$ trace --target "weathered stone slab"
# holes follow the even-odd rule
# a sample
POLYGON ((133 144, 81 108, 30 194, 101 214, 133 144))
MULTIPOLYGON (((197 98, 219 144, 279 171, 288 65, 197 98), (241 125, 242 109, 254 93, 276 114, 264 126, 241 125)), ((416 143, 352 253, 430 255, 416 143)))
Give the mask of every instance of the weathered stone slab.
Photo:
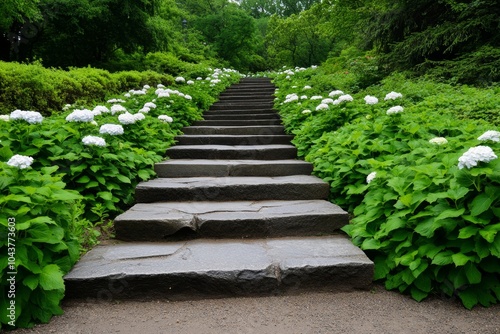
POLYGON ((240 110, 252 110, 261 109, 272 108, 274 103, 273 101, 269 102, 255 102, 250 104, 234 101, 236 102, 217 102, 212 105, 209 109, 212 110, 231 110, 235 109, 240 110))
POLYGON ((197 121, 192 124, 194 126, 264 126, 281 125, 280 119, 262 119, 264 120, 257 119, 252 120, 205 120, 197 121))
POLYGON ((267 107, 265 108, 249 109, 245 109, 229 108, 225 110, 209 110, 204 112, 204 116, 211 115, 236 115, 234 116, 243 115, 254 115, 263 114, 267 115, 271 113, 276 113, 276 111, 271 107, 267 107))
POLYGON ((132 243, 98 246, 85 255, 65 278, 66 298, 94 298, 107 300, 125 298, 160 298, 185 299, 202 296, 218 296, 272 294, 312 288, 322 288, 342 290, 370 288, 373 272, 373 264, 359 248, 355 247, 342 235, 335 236, 247 240, 209 240, 199 239, 186 242, 160 243, 132 243))
POLYGON ((293 136, 287 135, 249 135, 245 136, 237 135, 183 135, 175 137, 178 145, 256 145, 285 144, 289 144, 293 138, 293 136))
POLYGON ((257 114, 253 113, 247 114, 219 114, 221 113, 209 114, 205 113, 203 116, 205 120, 241 120, 264 119, 273 119, 277 120, 279 119, 279 115, 275 113, 263 113, 257 114))
POLYGON ((166 155, 172 159, 240 159, 267 160, 292 159, 297 156, 297 150, 295 146, 291 145, 179 145, 171 147, 166 151, 166 155))
POLYGON ((136 189, 136 202, 177 201, 208 201, 261 200, 294 200, 327 199, 329 192, 329 184, 316 177, 307 175, 295 175, 291 176, 267 177, 205 177, 183 178, 161 178, 139 183, 136 189))
POLYGON ((272 176, 305 175, 310 175, 313 169, 312 164, 298 160, 218 160, 196 159, 175 159, 168 160, 155 164, 155 171, 160 178, 194 177, 205 176, 215 176, 219 177, 232 176, 272 176))
POLYGON ((348 223, 348 214, 337 206, 329 202, 321 200, 309 200, 307 201, 252 201, 208 202, 177 202, 143 203, 136 204, 130 209, 117 217, 114 222, 116 238, 122 240, 145 241, 163 240, 174 235, 183 228, 193 232, 192 236, 203 237, 266 237, 331 234, 348 223))
POLYGON ((184 134, 201 135, 205 134, 208 135, 215 135, 219 134, 228 135, 283 135, 285 134, 283 126, 190 126, 182 129, 184 134))

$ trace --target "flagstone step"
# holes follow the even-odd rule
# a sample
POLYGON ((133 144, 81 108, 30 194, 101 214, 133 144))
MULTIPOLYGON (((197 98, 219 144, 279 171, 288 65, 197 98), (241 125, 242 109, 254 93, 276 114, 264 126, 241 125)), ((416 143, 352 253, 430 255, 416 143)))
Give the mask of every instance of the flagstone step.
POLYGON ((206 120, 196 121, 191 125, 196 126, 250 126, 265 125, 263 126, 272 125, 281 125, 281 121, 278 119, 265 119, 263 120, 257 119, 253 120, 206 120))
POLYGON ((173 159, 154 164, 155 171, 159 178, 200 177, 205 176, 214 177, 237 176, 272 176, 305 175, 311 175, 313 168, 311 163, 298 160, 225 160, 203 159, 173 159))
POLYGON ((322 200, 311 200, 307 201, 252 201, 206 202, 174 202, 140 203, 135 205, 130 209, 117 217, 114 222, 116 239, 131 241, 160 241, 177 237, 228 238, 303 236, 307 236, 331 234, 348 223, 348 216, 346 212, 332 203, 322 200))
POLYGON ((262 120, 266 119, 273 120, 280 119, 279 115, 275 112, 270 113, 260 113, 254 114, 256 113, 244 114, 235 114, 217 113, 209 114, 205 113, 202 117, 206 120, 249 120, 258 119, 262 120))
POLYGON ((294 175, 290 176, 264 177, 249 177, 245 176, 223 177, 165 178, 158 178, 146 182, 142 182, 137 185, 135 194, 137 203, 161 202, 166 201, 225 201, 248 200, 296 200, 327 199, 329 192, 329 184, 316 177, 308 175, 294 175))
POLYGON ((248 135, 244 136, 238 135, 181 135, 174 138, 176 139, 178 145, 258 145, 281 144, 289 144, 294 137, 290 135, 248 135))
POLYGON ((230 108, 226 110, 209 110, 205 111, 203 115, 204 117, 208 115, 210 116, 212 115, 223 116, 221 115, 228 116, 240 116, 245 115, 243 116, 252 115, 270 115, 268 114, 273 113, 277 116, 276 111, 271 108, 249 109, 232 109, 230 108))
POLYGON ((251 95, 252 96, 260 96, 264 95, 271 96, 274 94, 275 90, 276 89, 272 86, 266 87, 257 87, 253 88, 246 86, 237 86, 239 87, 229 88, 218 96, 221 98, 228 96, 231 96, 239 94, 247 96, 251 95))
POLYGON ((325 289, 339 291, 347 291, 355 289, 369 289, 373 275, 373 264, 360 249, 354 246, 346 237, 339 235, 322 237, 296 237, 273 239, 232 239, 212 240, 200 239, 167 243, 132 242, 98 246, 88 252, 64 278, 66 298, 80 298, 106 300, 133 298, 146 299, 152 298, 185 299, 205 297, 234 296, 292 293, 299 291, 318 290, 325 289))
POLYGON ((285 127, 281 126, 192 126, 183 128, 182 131, 184 134, 191 135, 285 135, 284 128, 285 127))
POLYGON ((237 102, 216 102, 208 109, 213 111, 224 110, 252 110, 261 109, 272 108, 274 102, 261 102, 243 103, 239 102, 235 101, 237 102))
POLYGON ((291 145, 175 145, 166 150, 166 156, 172 159, 241 159, 264 160, 271 160, 292 159, 297 156, 297 150, 295 146, 291 145))

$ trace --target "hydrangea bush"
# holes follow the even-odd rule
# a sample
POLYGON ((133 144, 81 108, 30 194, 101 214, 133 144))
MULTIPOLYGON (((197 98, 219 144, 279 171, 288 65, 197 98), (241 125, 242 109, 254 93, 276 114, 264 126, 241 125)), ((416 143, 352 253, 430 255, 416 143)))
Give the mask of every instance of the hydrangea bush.
POLYGON ((407 293, 419 301, 432 294, 457 298, 469 309, 478 304, 488 306, 500 301, 500 167, 500 137, 495 125, 497 118, 488 116, 487 109, 472 117, 462 111, 474 104, 483 105, 486 90, 440 85, 425 81, 413 82, 398 75, 386 79, 382 84, 354 92, 343 103, 321 105, 319 99, 295 100, 285 103, 287 96, 299 95, 297 88, 310 84, 309 96, 329 97, 338 101, 345 95, 345 87, 355 87, 354 83, 344 84, 338 75, 328 76, 320 69, 292 70, 274 74, 274 81, 278 88, 275 106, 280 112, 287 131, 295 135, 294 143, 303 157, 314 164, 314 172, 331 185, 331 200, 350 212, 353 216, 352 222, 343 229, 369 256, 375 263, 375 279, 383 281, 387 289, 395 289, 407 293))

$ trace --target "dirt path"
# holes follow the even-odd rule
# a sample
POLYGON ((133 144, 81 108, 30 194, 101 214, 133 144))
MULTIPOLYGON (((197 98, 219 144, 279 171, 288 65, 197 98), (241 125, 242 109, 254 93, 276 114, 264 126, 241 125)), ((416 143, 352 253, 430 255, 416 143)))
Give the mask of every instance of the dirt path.
POLYGON ((131 301, 97 302, 67 301, 63 305, 66 314, 53 318, 49 324, 37 326, 33 329, 12 331, 16 334, 41 333, 75 334, 80 333, 138 333, 142 334, 157 333, 284 333, 288 334, 297 333, 409 333, 413 334, 428 333, 450 334, 467 333, 489 334, 500 333, 500 304, 489 308, 477 307, 471 311, 464 309, 457 301, 443 300, 434 298, 418 303, 407 297, 394 292, 388 292, 378 285, 371 290, 346 293, 313 292, 289 296, 238 298, 170 302, 161 300, 144 302, 131 301))

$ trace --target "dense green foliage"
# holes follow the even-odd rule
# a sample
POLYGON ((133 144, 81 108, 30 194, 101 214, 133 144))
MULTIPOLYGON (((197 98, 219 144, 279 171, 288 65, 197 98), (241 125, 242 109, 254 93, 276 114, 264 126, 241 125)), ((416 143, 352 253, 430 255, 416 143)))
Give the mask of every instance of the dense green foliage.
POLYGON ((375 279, 383 280, 387 288, 409 293, 418 301, 431 294, 458 297, 468 309, 477 304, 488 306, 500 300, 500 270, 497 265, 500 258, 500 161, 497 157, 500 152, 500 132, 490 140, 478 140, 486 131, 499 129, 498 108, 499 98, 498 89, 484 89, 465 87, 455 87, 426 80, 412 80, 398 74, 387 78, 381 84, 360 90, 354 76, 330 74, 322 69, 296 69, 282 72, 274 79, 279 88, 276 106, 280 111, 286 128, 295 135, 294 143, 306 160, 314 164, 314 173, 331 184, 331 200, 353 214, 355 219, 343 230, 375 261, 375 279), (477 166, 459 168, 459 160, 470 148, 488 146, 496 156, 489 162, 478 162, 477 166), (332 93, 339 88, 345 89, 353 86, 359 89, 349 97, 340 92, 332 93), (402 95, 391 93, 392 98, 385 98, 390 91, 396 91, 402 95))
MULTIPOLYGON (((177 78, 170 88, 142 86, 109 100, 89 110, 82 104, 69 105, 59 112, 39 120, 16 119, 15 112, 10 114, 10 119, 0 118, 0 237, 0 253, 10 254, 9 237, 15 245, 16 293, 15 319, 7 318, 7 312, 2 312, 0 319, 2 326, 14 320, 17 327, 27 327, 38 321, 47 322, 53 314, 62 314, 59 304, 64 294, 63 275, 69 271, 81 253, 98 242, 99 232, 95 227, 108 227, 108 221, 133 204, 135 185, 154 176, 154 163, 163 160, 166 148, 172 145, 181 128, 200 118, 202 113, 228 85, 239 80, 240 75, 234 71, 205 69, 211 76, 206 78, 177 78), (30 157, 34 160, 28 168, 19 168, 10 160, 16 155, 30 157), (103 131, 109 126, 122 128, 123 133, 103 131), (89 135, 103 141, 102 145, 88 142, 89 135), (15 231, 9 231, 9 219, 15 219, 15 231)), ((0 290, 5 297, 10 288, 7 256, 0 259, 0 290)), ((10 300, 4 297, 0 301, 0 305, 5 311, 10 300)), ((88 71, 82 71, 84 77, 88 71)))

